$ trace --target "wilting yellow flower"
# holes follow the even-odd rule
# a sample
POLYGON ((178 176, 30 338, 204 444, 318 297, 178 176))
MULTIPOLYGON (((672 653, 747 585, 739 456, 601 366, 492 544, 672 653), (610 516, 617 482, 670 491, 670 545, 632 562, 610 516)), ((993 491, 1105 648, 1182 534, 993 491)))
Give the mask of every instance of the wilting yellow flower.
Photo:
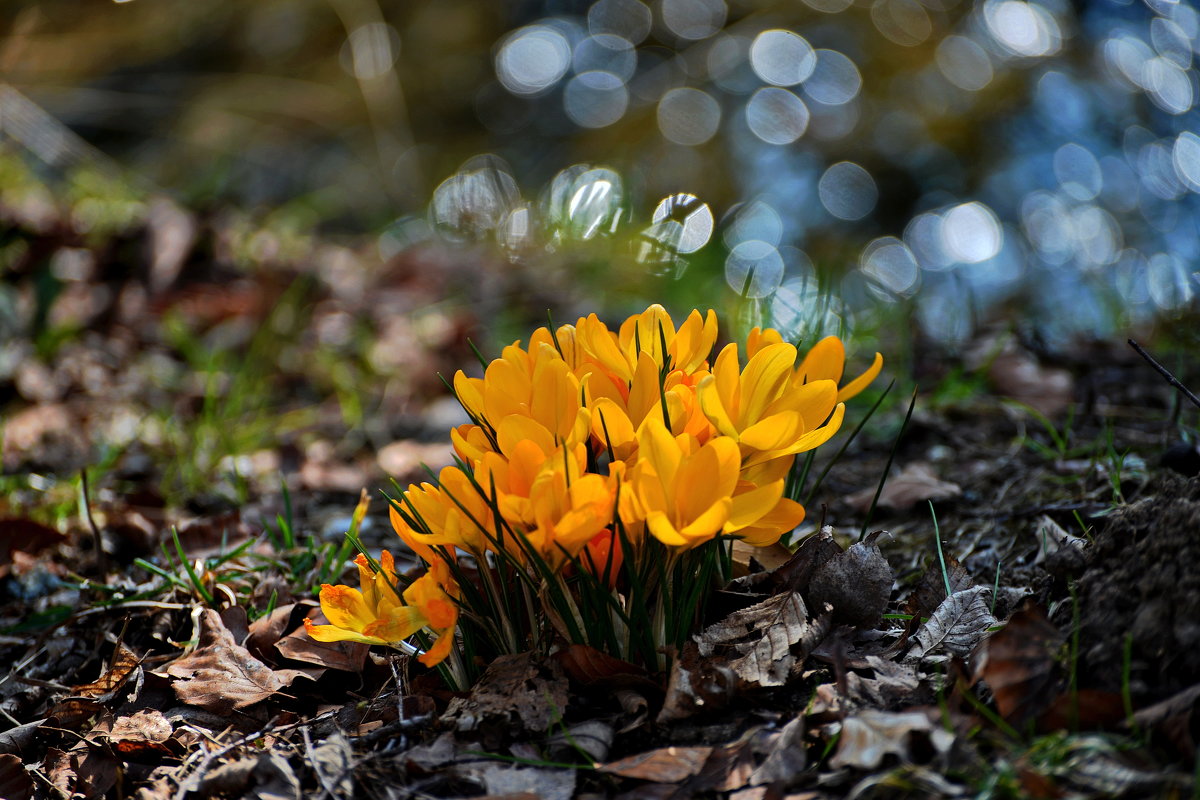
POLYGON ((372 644, 389 644, 402 641, 423 628, 428 628, 439 636, 435 645, 418 658, 428 666, 434 666, 447 656, 452 645, 458 614, 457 604, 446 588, 457 591, 447 564, 440 560, 432 562, 428 571, 399 594, 393 556, 385 549, 380 556, 380 572, 373 571, 365 556, 360 554, 356 561, 360 576, 360 589, 339 585, 323 585, 320 594, 321 609, 331 624, 317 625, 306 619, 304 624, 309 637, 322 642, 354 641, 372 644))

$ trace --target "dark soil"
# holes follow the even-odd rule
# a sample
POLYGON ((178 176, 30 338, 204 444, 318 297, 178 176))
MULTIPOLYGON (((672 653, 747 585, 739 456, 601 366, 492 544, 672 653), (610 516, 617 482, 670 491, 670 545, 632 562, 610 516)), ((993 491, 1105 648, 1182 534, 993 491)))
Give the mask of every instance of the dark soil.
MULTIPOLYGON (((1087 552, 1087 568, 1078 582, 1077 595, 1081 624, 1081 680, 1107 691, 1122 690, 1128 640, 1129 688, 1139 705, 1163 699, 1200 681, 1200 478, 1186 479, 1165 471, 1146 488, 1145 498, 1112 513, 1087 552)), ((1072 611, 1067 603, 1058 616, 1068 623, 1072 611)))

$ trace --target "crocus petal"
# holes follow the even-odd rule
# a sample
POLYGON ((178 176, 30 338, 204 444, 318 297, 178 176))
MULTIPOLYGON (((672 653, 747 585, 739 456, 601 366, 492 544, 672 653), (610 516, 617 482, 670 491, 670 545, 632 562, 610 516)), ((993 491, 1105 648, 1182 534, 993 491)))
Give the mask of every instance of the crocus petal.
POLYGON ((758 523, 775 508, 782 496, 785 483, 782 479, 737 495, 732 498, 732 506, 730 516, 724 529, 728 534, 755 523, 758 523))
POLYGON ((836 382, 840 380, 844 370, 845 358, 844 345, 837 336, 828 336, 819 341, 808 351, 795 373, 795 383, 799 385, 816 380, 830 379, 836 382))
POLYGON ((341 628, 334 625, 318 625, 313 623, 308 619, 304 619, 305 630, 308 636, 317 641, 329 643, 343 641, 361 642, 368 644, 387 644, 384 640, 374 637, 366 636, 356 631, 341 628))
POLYGON ((453 628, 440 634, 432 647, 427 651, 418 657, 418 661, 427 667, 431 667, 435 666, 445 659, 449 654, 455 638, 453 628))
POLYGON ((367 604, 361 591, 350 586, 323 584, 319 594, 320 605, 327 619, 336 627, 359 631, 376 619, 373 611, 367 604))
POLYGON ((755 450, 766 451, 781 449, 791 444, 802 435, 804 428, 804 419, 797 411, 788 411, 765 417, 740 433, 739 443, 755 450))
POLYGON ((881 354, 876 352, 872 365, 862 374, 838 389, 837 402, 843 402, 857 395, 879 375, 883 365, 883 359, 881 354))
POLYGON ((759 419, 768 405, 779 395, 784 385, 791 377, 796 355, 795 347, 786 342, 765 347, 749 360, 741 378, 742 398, 737 420, 739 425, 747 427, 759 419))
POLYGON ((716 429, 723 435, 737 439, 738 432, 724 403, 719 390, 716 376, 710 375, 703 378, 697 386, 697 394, 703 413, 716 429))
POLYGON ((700 544, 714 537, 723 527, 728 520, 732 505, 732 500, 728 497, 722 497, 716 502, 699 517, 683 527, 679 532, 688 541, 693 544, 700 544))

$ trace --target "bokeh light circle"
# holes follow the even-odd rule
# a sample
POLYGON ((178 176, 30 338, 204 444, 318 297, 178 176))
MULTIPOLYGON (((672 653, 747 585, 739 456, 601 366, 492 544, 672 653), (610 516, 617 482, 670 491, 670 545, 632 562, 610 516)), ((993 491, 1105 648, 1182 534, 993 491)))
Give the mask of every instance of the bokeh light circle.
POLYGON ((728 254, 725 264, 726 281, 730 288, 741 296, 753 299, 765 297, 775 291, 782 281, 784 266, 782 257, 775 245, 759 240, 749 240, 736 245, 728 254))
POLYGON ((587 128, 602 128, 617 122, 624 115, 629 103, 629 95, 624 82, 619 76, 603 71, 592 71, 578 74, 568 82, 563 95, 564 108, 568 117, 579 126, 587 128))
POLYGON ((851 221, 861 219, 869 214, 874 208, 878 199, 878 189, 874 180, 864 168, 852 162, 835 163, 824 172, 818 183, 818 195, 822 204, 830 214, 839 219, 851 221))
POLYGON ((778 87, 765 87, 753 93, 745 108, 746 121, 751 131, 759 138, 768 144, 781 145, 790 144, 800 138, 807 129, 810 118, 809 110, 802 100, 789 90, 778 87))
POLYGON ((508 36, 498 50, 495 61, 496 75, 501 84, 512 93, 525 96, 542 94, 555 86, 568 70, 572 56, 570 44, 563 33, 547 25, 532 25, 517 30, 508 36))
POLYGON ((756 74, 765 82, 778 86, 790 86, 803 82, 812 74, 816 66, 817 58, 813 49, 803 37, 791 30, 773 29, 758 34, 751 45, 749 53, 750 64, 756 74))
POLYGON ((659 128, 665 138, 677 144, 692 146, 703 144, 713 137, 719 128, 721 117, 720 105, 711 95, 698 89, 690 88, 675 88, 664 94, 657 107, 657 120, 659 128))

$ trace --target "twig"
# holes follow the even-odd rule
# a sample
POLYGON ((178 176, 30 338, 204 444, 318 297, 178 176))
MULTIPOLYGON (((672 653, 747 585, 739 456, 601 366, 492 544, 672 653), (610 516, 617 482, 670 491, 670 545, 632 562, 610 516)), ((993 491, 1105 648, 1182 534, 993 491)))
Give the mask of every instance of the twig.
POLYGON ((87 468, 82 468, 81 473, 81 488, 83 499, 83 508, 87 522, 92 532, 98 571, 102 579, 107 573, 107 558, 103 548, 101 533, 91 513, 88 485, 87 468))
POLYGON ((1185 386, 1168 370, 1134 340, 1130 338, 1127 343, 1132 347, 1161 374, 1168 383, 1177 389, 1196 406, 1200 408, 1200 398, 1185 386))

